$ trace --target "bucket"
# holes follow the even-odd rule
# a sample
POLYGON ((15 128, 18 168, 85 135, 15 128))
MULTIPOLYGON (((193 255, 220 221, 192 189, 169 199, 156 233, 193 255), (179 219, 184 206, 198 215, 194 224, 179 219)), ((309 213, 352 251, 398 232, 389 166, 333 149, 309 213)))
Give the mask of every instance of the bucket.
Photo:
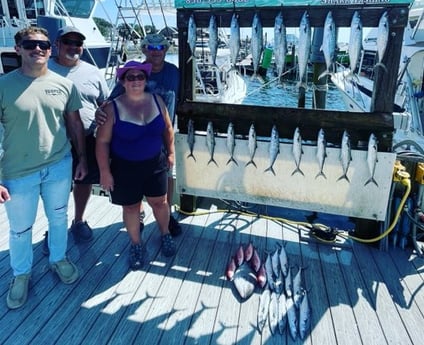
POLYGON ((270 48, 265 48, 264 52, 263 53, 263 57, 261 67, 265 68, 265 69, 269 68, 269 67, 271 63, 273 50, 270 48))

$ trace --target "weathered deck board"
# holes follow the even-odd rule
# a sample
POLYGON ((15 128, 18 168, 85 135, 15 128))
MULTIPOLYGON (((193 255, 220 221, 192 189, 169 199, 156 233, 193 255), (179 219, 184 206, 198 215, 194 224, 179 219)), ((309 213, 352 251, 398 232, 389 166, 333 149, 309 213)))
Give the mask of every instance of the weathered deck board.
MULTIPOLYGON (((121 209, 110 204, 106 198, 93 196, 88 206, 86 216, 94 230, 95 240, 86 244, 75 244, 70 234, 68 244, 68 254, 81 270, 81 278, 77 283, 69 286, 63 284, 48 270, 48 259, 42 253, 42 243, 47 222, 41 205, 33 229, 34 262, 29 300, 23 308, 13 311, 7 309, 5 301, 11 275, 8 252, 8 231, 4 205, 0 207, 0 344, 63 343, 88 344, 302 344, 421 344, 423 335, 424 313, 424 260, 407 250, 393 249, 386 253, 380 251, 375 247, 347 241, 341 245, 327 245, 308 238, 304 229, 300 234, 297 227, 245 214, 206 212, 201 216, 180 216, 184 234, 177 238, 178 252, 174 258, 165 258, 160 252, 160 236, 149 207, 143 237, 149 261, 143 270, 135 272, 128 271, 128 237, 123 226, 121 209), (283 335, 271 335, 268 325, 260 335, 255 327, 261 289, 257 288, 252 296, 245 301, 240 298, 232 282, 225 280, 224 274, 227 263, 240 245, 246 246, 249 242, 253 242, 264 262, 267 253, 276 250, 278 243, 285 246, 293 276, 302 266, 304 284, 311 302, 312 312, 311 332, 304 341, 291 339, 288 331, 283 335)), ((260 206, 257 210, 262 214, 293 218, 291 212, 260 206)), ((73 203, 71 199, 69 211, 69 222, 73 217, 73 203)))

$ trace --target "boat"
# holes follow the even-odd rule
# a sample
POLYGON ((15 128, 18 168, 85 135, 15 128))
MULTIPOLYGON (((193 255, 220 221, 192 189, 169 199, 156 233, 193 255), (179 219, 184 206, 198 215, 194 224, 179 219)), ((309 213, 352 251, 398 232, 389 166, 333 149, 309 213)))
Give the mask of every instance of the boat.
MULTIPOLYGON (((84 52, 82 59, 95 65, 100 68, 105 68, 108 62, 108 57, 110 49, 110 43, 105 40, 95 22, 93 17, 98 1, 94 0, 76 1, 70 0, 45 0, 23 1, 13 1, 1 0, 0 15, 0 75, 13 70, 20 66, 20 60, 14 49, 15 44, 14 35, 20 30, 26 27, 33 26, 38 26, 46 28, 49 31, 50 39, 54 43, 56 31, 62 26, 69 25, 77 27, 86 37, 84 44, 84 52)), ((52 55, 57 54, 53 45, 52 55)))
MULTIPOLYGON (((396 129, 393 139, 393 149, 413 148, 424 155, 424 130, 423 126, 424 114, 424 87, 423 82, 424 50, 424 0, 414 2, 410 10, 408 26, 405 28, 399 69, 397 86, 393 109, 396 129)), ((378 31, 377 28, 370 30, 363 42, 363 49, 357 72, 353 74, 349 67, 339 66, 338 72, 333 75, 331 79, 335 86, 340 90, 348 111, 363 112, 370 112, 373 90, 373 80, 377 58, 377 37, 378 31)))

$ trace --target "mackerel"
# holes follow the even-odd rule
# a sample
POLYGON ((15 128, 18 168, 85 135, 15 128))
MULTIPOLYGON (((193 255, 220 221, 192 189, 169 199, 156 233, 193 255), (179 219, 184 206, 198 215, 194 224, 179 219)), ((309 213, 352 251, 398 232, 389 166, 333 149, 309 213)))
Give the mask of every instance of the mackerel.
POLYGON ((187 158, 192 157, 195 162, 197 160, 193 154, 193 150, 194 148, 195 138, 194 123, 192 119, 189 119, 188 123, 187 132, 187 141, 189 148, 190 152, 187 158))
POLYGON ((295 160, 296 168, 292 173, 292 177, 295 173, 299 173, 303 175, 304 177, 304 172, 300 169, 300 165, 301 157, 303 153, 302 146, 302 140, 299 128, 297 127, 295 130, 293 138, 293 144, 292 149, 293 155, 295 160))
POLYGON ((209 165, 209 163, 213 162, 217 166, 218 166, 217 162, 214 159, 215 139, 213 125, 214 124, 210 121, 209 120, 207 127, 206 143, 210 154, 210 158, 207 164, 209 165))
POLYGON ((190 48, 191 54, 191 55, 187 61, 187 63, 195 57, 195 52, 197 37, 197 27, 194 15, 193 13, 189 18, 188 27, 188 36, 187 41, 190 48))
POLYGON ((282 78, 281 77, 284 71, 285 65, 285 60, 287 53, 287 42, 286 27, 284 23, 282 12, 280 11, 277 15, 275 19, 274 30, 274 50, 275 62, 277 73, 278 78, 282 78))
POLYGON ((274 169, 273 170, 273 165, 280 151, 279 133, 278 132, 276 125, 273 125, 271 133, 271 139, 269 149, 270 166, 266 169, 265 168, 265 172, 270 171, 275 175, 276 175, 274 169))
POLYGON ((307 335, 310 329, 311 321, 311 309, 309 303, 309 302, 306 290, 304 293, 301 304, 300 303, 299 314, 299 331, 300 337, 303 341, 307 335))
POLYGON ((322 41, 321 51, 323 52, 326 64, 326 70, 317 78, 320 79, 326 75, 334 74, 335 70, 335 66, 334 65, 335 61, 336 49, 336 28, 334 20, 330 10, 327 14, 324 25, 323 42, 322 41))
POLYGON ((275 277, 278 277, 280 271, 279 264, 279 254, 278 247, 271 256, 271 258, 272 270, 275 277))
POLYGON ((378 161, 377 154, 378 150, 377 145, 377 140, 376 136, 372 133, 371 133, 368 144, 367 161, 368 166, 371 177, 366 181, 364 185, 366 186, 367 184, 371 182, 375 184, 378 188, 378 184, 376 181, 374 177, 376 165, 378 161))
POLYGON ((351 21, 350 32, 349 43, 348 48, 349 46, 349 52, 350 74, 353 75, 359 61, 362 47, 363 33, 363 26, 359 12, 355 11, 351 21))
POLYGON ((386 66, 382 63, 386 50, 388 44, 389 34, 389 22, 388 15, 387 11, 385 12, 384 12, 380 18, 378 27, 377 40, 377 44, 378 62, 375 66, 375 67, 380 66, 385 70, 386 70, 386 66))
POLYGON ((251 47, 251 51, 253 62, 253 70, 254 68, 253 78, 259 78, 258 72, 260 60, 262 56, 263 46, 263 29, 260 17, 258 13, 255 13, 253 19, 252 24, 251 47))
POLYGON ((292 298, 288 297, 286 300, 286 307, 288 322, 290 334, 293 340, 296 340, 298 331, 298 321, 296 313, 296 309, 292 298))
POLYGON ((278 307, 278 326, 279 332, 280 334, 284 334, 286 329, 287 321, 287 314, 286 297, 283 293, 279 296, 278 307))
POLYGON ((269 307, 271 298, 271 291, 267 288, 265 288, 262 293, 259 300, 259 306, 257 316, 257 325, 259 333, 262 333, 262 331, 266 323, 268 316, 269 307))
POLYGON ((268 314, 269 320, 269 324, 270 330, 272 335, 276 334, 278 325, 278 311, 279 305, 278 300, 278 296, 276 292, 272 292, 271 294, 269 308, 268 314))
POLYGON ((238 165, 237 161, 234 158, 235 140, 235 136, 234 127, 233 123, 230 122, 227 129, 227 140, 226 140, 228 152, 229 152, 230 156, 229 160, 227 162, 227 166, 230 162, 234 162, 237 166, 238 165))
POLYGON ((343 171, 343 175, 340 176, 337 181, 341 180, 342 179, 346 179, 349 183, 350 181, 347 175, 347 174, 351 160, 352 162, 351 148, 350 137, 346 129, 343 133, 341 145, 340 156, 340 160, 342 164, 343 171))
POLYGON ((319 165, 319 171, 317 175, 316 174, 316 178, 320 176, 326 177, 325 173, 323 171, 324 163, 327 156, 326 149, 326 144, 325 133, 323 129, 321 128, 318 134, 317 143, 317 157, 319 165))
POLYGON ((249 156, 250 160, 247 162, 245 166, 247 166, 250 164, 254 165, 257 169, 257 167, 253 159, 254 158, 257 147, 257 138, 254 124, 251 124, 249 131, 248 138, 248 142, 249 156))
POLYGON ((306 84, 303 80, 306 75, 306 71, 311 47, 311 30, 308 13, 305 11, 301 19, 299 30, 298 58, 299 78, 298 87, 302 87, 306 89, 306 84))
POLYGON ((208 30, 209 34, 208 44, 210 51, 213 66, 214 65, 216 65, 216 60, 218 48, 218 30, 217 19, 216 17, 213 13, 210 17, 208 30))
POLYGON ((229 41, 230 55, 230 59, 232 67, 235 68, 236 64, 239 54, 241 44, 240 37, 240 30, 239 19, 238 21, 239 16, 235 13, 233 13, 230 26, 230 37, 229 41))
POLYGON ((284 247, 285 246, 281 246, 279 255, 280 267, 284 277, 286 277, 288 274, 289 267, 288 263, 288 259, 287 254, 284 247))
POLYGON ((293 286, 291 274, 291 270, 289 267, 287 275, 285 278, 285 284, 284 284, 286 296, 289 298, 291 298, 293 294, 293 286))
POLYGON ((299 267, 298 271, 294 277, 293 280, 293 299, 296 307, 298 308, 300 307, 300 303, 302 299, 303 294, 302 281, 302 269, 303 268, 299 267))

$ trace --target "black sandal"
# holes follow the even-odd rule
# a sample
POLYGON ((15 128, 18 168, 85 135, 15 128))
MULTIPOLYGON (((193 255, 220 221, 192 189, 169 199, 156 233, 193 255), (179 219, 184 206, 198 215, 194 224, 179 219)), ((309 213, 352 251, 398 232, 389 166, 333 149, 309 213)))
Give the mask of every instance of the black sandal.
POLYGON ((171 235, 169 234, 165 234, 167 235, 162 235, 162 251, 163 255, 167 257, 174 256, 176 252, 176 246, 171 235))

